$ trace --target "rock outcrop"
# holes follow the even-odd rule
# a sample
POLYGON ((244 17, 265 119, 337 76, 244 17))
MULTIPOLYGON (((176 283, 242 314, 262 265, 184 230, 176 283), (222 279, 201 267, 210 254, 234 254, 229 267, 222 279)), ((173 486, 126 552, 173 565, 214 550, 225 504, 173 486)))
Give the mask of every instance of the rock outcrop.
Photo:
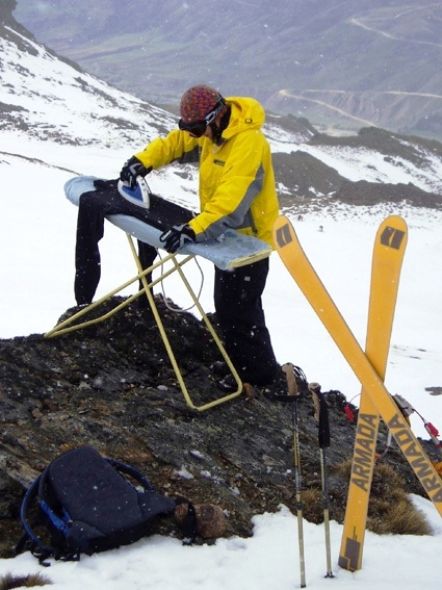
MULTIPOLYGON (((292 404, 271 402, 259 390, 253 398, 243 396, 206 412, 194 412, 187 407, 166 354, 156 326, 149 314, 133 304, 105 322, 67 335, 49 339, 37 335, 0 340, 0 557, 10 556, 20 536, 18 512, 24 490, 52 459, 65 450, 85 444, 92 445, 103 454, 131 463, 141 469, 163 493, 173 496, 183 495, 196 503, 215 503, 228 514, 228 534, 248 535, 252 532, 251 518, 254 514, 277 510, 281 503, 296 511, 292 466, 292 404)), ((208 366, 218 358, 213 343, 198 319, 188 313, 175 314, 158 302, 168 332, 171 336, 187 386, 196 404, 219 396, 208 366)), ((341 392, 331 391, 327 393, 331 421, 332 443, 327 456, 330 469, 329 487, 332 519, 343 520, 348 475, 336 467, 351 458, 355 426, 348 421, 343 410, 345 399, 341 392)), ((305 507, 306 517, 316 521, 321 519, 320 475, 316 424, 314 420, 311 400, 302 398, 299 403, 303 488, 311 493, 305 507)), ((419 485, 394 448, 386 457, 404 479, 408 490, 421 493, 419 485)), ((173 523, 163 523, 161 532, 174 532, 173 523)))

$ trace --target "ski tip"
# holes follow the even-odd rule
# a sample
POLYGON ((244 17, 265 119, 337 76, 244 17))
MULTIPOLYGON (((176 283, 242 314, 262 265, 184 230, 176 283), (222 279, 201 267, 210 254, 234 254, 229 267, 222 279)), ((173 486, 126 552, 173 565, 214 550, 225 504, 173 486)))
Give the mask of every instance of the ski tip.
POLYGON ((292 224, 290 220, 285 215, 279 215, 276 219, 273 225, 273 238, 275 246, 278 250, 282 248, 292 242, 296 238, 296 234, 292 224))
POLYGON ((406 221, 402 216, 395 214, 389 216, 384 219, 383 223, 389 225, 394 226, 405 231, 409 228, 406 221))
POLYGON ((391 215, 383 220, 378 229, 376 237, 376 242, 384 247, 388 247, 391 251, 402 252, 406 249, 408 238, 408 227, 405 219, 397 215, 391 215))

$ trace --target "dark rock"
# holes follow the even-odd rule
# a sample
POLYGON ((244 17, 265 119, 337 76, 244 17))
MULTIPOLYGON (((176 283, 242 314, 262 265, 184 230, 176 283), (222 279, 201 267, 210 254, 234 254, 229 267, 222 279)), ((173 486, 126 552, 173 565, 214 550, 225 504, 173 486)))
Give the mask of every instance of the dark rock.
MULTIPOLYGON (((187 497, 195 504, 216 504, 228 513, 228 534, 249 535, 251 531, 251 516, 264 511, 275 511, 281 503, 296 511, 292 466, 292 405, 268 401, 259 390, 253 399, 243 396, 206 412, 196 412, 187 407, 155 325, 149 317, 132 304, 102 324, 53 338, 36 335, 0 341, 0 540, 0 557, 10 556, 20 534, 17 515, 24 490, 43 468, 61 452, 85 444, 92 445, 103 454, 136 465, 164 494, 187 497)), ((218 359, 216 348, 200 322, 188 313, 173 313, 158 300, 159 310, 172 341, 187 387, 196 404, 200 404, 219 396, 209 371, 209 365, 218 359)), ((351 458, 355 426, 347 420, 343 410, 345 398, 339 391, 328 392, 331 423, 332 443, 327 452, 330 476, 331 517, 342 521, 345 503, 347 481, 333 467, 351 458)), ((303 489, 321 489, 317 429, 310 399, 300 398, 299 404, 303 489)), ((407 481, 408 490, 420 493, 420 486, 394 449, 386 456, 407 481)), ((168 524, 160 531, 173 533, 173 523, 168 524)))

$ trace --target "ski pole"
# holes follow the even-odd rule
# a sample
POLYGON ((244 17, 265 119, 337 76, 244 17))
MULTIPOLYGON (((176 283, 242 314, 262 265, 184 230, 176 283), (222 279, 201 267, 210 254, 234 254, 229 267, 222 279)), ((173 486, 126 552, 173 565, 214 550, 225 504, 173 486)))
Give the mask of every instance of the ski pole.
POLYGON ((315 409, 315 418, 318 423, 318 435, 321 475, 321 483, 323 502, 323 511, 325 538, 326 560, 326 578, 333 578, 334 576, 332 569, 331 558, 330 527, 329 517, 330 507, 328 488, 327 459, 326 454, 326 448, 330 446, 330 433, 328 411, 327 403, 321 391, 321 386, 317 383, 311 383, 309 386, 312 396, 315 409))
POLYGON ((438 459, 442 459, 442 443, 439 439, 439 432, 435 426, 430 422, 425 419, 422 415, 410 402, 400 395, 397 394, 392 396, 396 402, 399 408, 409 423, 410 423, 409 416, 414 413, 420 418, 423 423, 425 429, 429 435, 431 440, 435 446, 437 450, 438 459))
POLYGON ((288 387, 288 398, 293 398, 293 411, 292 415, 293 431, 293 459, 295 483, 296 512, 297 518, 298 541, 300 572, 300 588, 306 588, 306 582, 304 544, 303 521, 303 504, 301 496, 301 461, 299 435, 298 400, 303 390, 302 384, 307 384, 304 374, 300 368, 295 366, 290 363, 286 363, 282 368, 286 375, 288 387))
POLYGON ((297 517, 298 538, 300 569, 300 587, 302 588, 306 587, 305 561, 304 550, 303 517, 303 505, 301 497, 301 460, 300 455, 299 432, 298 409, 298 396, 296 396, 293 403, 293 453, 295 480, 295 490, 297 517))

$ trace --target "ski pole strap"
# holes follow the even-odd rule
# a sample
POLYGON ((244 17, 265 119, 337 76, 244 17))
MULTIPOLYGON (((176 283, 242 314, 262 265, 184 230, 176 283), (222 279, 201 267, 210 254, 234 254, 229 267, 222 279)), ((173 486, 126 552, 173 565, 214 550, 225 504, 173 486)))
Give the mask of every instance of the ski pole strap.
POLYGON ((320 403, 320 398, 321 386, 317 383, 309 383, 309 390, 311 394, 312 398, 313 406, 313 416, 316 422, 319 423, 320 403))
POLYGON ((309 392, 308 391, 308 382, 304 372, 300 367, 295 365, 291 363, 285 363, 281 368, 285 375, 286 376, 288 396, 297 397, 309 392))
POLYGON ((301 368, 290 363, 285 363, 281 368, 286 378, 287 390, 287 394, 275 394, 269 391, 264 390, 264 397, 272 401, 287 403, 293 403, 304 394, 308 393, 308 383, 305 374, 301 368))

